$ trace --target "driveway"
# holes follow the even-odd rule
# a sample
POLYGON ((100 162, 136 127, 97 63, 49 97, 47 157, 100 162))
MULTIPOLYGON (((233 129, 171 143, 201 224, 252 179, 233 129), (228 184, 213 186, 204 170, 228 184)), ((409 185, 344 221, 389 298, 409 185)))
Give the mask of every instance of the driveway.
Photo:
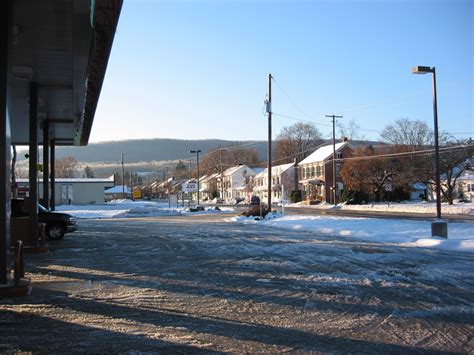
POLYGON ((1 299, 0 308, 0 351, 117 353, 164 352, 277 352, 290 351, 387 353, 468 353, 474 351, 474 261, 471 254, 455 253, 427 249, 405 248, 295 231, 281 231, 254 225, 240 225, 224 222, 221 215, 164 217, 149 219, 80 220, 80 231, 66 236, 64 240, 52 243, 49 254, 28 255, 27 270, 34 286, 31 296, 23 299, 1 299))

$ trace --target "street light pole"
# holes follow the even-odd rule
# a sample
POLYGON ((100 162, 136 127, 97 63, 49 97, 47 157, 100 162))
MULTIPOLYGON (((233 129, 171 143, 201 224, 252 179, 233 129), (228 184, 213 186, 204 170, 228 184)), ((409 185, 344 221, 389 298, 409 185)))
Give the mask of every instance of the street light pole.
POLYGON ((199 153, 202 151, 200 150, 190 150, 189 152, 193 154, 194 153, 196 153, 197 161, 197 204, 199 207, 200 198, 199 193, 200 187, 199 178, 200 180, 199 171, 199 153))
POLYGON ((267 177, 268 181, 267 182, 267 194, 268 212, 271 212, 272 188, 272 106, 271 108, 272 100, 272 88, 271 84, 272 80, 272 76, 273 75, 269 74, 268 79, 268 98, 266 110, 268 114, 268 164, 267 168, 268 172, 267 177))
POLYGON ((440 175, 439 146, 438 121, 437 98, 436 73, 435 67, 417 66, 412 69, 412 74, 421 74, 432 73, 432 81, 433 103, 434 125, 434 134, 435 156, 435 168, 436 200, 437 221, 432 224, 432 236, 438 236, 447 238, 447 223, 442 221, 441 220, 441 194, 440 175))

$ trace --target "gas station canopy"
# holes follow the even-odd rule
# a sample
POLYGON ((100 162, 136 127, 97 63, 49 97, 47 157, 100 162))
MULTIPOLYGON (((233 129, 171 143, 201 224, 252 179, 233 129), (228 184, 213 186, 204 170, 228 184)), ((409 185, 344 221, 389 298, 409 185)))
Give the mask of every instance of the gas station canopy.
MULTIPOLYGON (((29 144, 30 92, 30 82, 38 83, 38 119, 40 129, 47 120, 49 128, 49 138, 54 140, 56 145, 87 145, 93 121, 122 4, 122 0, 17 0, 12 2, 12 14, 9 72, 9 103, 8 112, 11 124, 11 144, 25 145, 29 144)), ((43 135, 38 129, 38 144, 42 144, 43 135)))

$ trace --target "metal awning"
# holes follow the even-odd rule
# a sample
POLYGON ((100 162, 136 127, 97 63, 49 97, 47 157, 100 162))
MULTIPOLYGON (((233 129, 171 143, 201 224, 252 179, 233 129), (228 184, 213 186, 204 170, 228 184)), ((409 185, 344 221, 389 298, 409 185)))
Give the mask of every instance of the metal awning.
MULTIPOLYGON (((60 0, 19 0, 13 2, 10 74, 9 80, 10 96, 8 109, 11 122, 12 144, 27 145, 29 141, 29 88, 30 82, 38 83, 39 115, 39 125, 41 129, 44 121, 49 120, 50 138, 55 140, 56 145, 87 145, 95 113, 123 0, 68 1, 60 0)), ((42 144, 43 134, 38 130, 38 143, 42 144)))

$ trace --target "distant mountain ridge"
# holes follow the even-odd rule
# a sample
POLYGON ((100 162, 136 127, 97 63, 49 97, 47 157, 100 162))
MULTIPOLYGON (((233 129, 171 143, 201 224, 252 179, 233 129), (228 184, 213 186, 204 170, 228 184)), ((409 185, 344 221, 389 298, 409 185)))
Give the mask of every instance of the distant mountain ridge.
POLYGON ((200 149, 202 155, 213 149, 228 147, 241 146, 251 149, 256 149, 259 156, 262 160, 266 153, 266 141, 233 141, 214 139, 192 140, 188 140, 161 138, 155 139, 140 139, 94 143, 84 146, 79 147, 61 146, 56 147, 56 159, 68 156, 72 156, 81 162, 109 162, 120 161, 122 152, 124 155, 124 161, 131 163, 150 161, 169 161, 183 159, 188 159, 195 155, 190 155, 189 150, 200 149))
MULTIPOLYGON (((83 168, 87 165, 92 168, 96 176, 108 176, 113 173, 120 170, 121 155, 123 152, 126 169, 136 172, 150 172, 164 166, 175 166, 179 160, 188 161, 192 158, 195 162, 196 154, 190 154, 189 150, 201 149, 201 156, 214 149, 236 147, 256 150, 259 158, 264 163, 267 159, 267 141, 235 141, 214 139, 191 140, 160 138, 154 139, 140 139, 92 143, 87 146, 60 146, 56 147, 56 159, 71 156, 78 160, 78 176, 83 176, 83 168)), ((22 174, 27 174, 27 162, 24 158, 25 148, 18 151, 18 167, 22 174)), ((351 145, 358 146, 371 144, 376 145, 381 143, 370 141, 351 141, 351 145)), ((332 140, 326 140, 326 144, 330 144, 332 140)), ((273 147, 277 146, 274 141, 273 147)))

